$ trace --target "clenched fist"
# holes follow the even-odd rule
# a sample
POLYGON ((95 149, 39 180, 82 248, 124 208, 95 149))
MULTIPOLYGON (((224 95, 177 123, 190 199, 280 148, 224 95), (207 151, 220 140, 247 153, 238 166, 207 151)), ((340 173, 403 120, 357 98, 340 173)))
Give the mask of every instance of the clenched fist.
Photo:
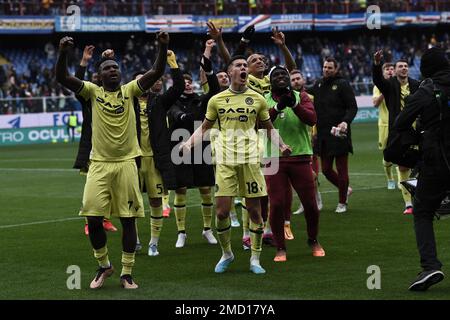
POLYGON ((160 31, 158 32, 156 37, 157 39, 160 44, 169 44, 169 34, 166 32, 160 31))
POLYGON ((70 37, 66 36, 61 39, 59 45, 59 50, 62 51, 66 51, 74 47, 74 41, 72 37, 70 37))

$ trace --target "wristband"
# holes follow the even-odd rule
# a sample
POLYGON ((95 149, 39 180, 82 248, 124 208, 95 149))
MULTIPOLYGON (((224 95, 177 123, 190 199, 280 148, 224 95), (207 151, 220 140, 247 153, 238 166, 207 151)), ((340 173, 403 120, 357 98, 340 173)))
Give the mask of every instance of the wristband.
POLYGON ((248 43, 251 41, 242 37, 241 40, 241 42, 248 43))
POLYGON ((212 70, 208 72, 206 72, 204 73, 208 76, 210 76, 214 74, 214 71, 212 70))

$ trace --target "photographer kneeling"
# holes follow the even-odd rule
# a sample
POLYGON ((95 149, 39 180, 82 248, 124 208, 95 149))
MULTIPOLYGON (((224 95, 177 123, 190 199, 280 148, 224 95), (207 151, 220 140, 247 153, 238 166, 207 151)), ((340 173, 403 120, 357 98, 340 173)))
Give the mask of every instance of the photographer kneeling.
POLYGON ((444 275, 441 270, 442 264, 437 258, 436 246, 433 225, 434 214, 450 189, 450 110, 448 99, 450 95, 450 65, 443 49, 435 47, 426 51, 422 56, 420 69, 424 80, 417 91, 407 99, 405 108, 399 115, 395 121, 394 128, 399 131, 409 129, 419 115, 423 129, 422 156, 416 191, 413 202, 414 225, 418 250, 420 255, 422 271, 408 289, 414 291, 425 291, 431 286, 443 280, 444 275))

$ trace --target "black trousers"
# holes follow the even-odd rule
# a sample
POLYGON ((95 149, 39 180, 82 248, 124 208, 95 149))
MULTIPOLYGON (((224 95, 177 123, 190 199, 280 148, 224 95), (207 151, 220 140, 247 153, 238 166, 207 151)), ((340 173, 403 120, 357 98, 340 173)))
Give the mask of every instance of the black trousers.
POLYGON ((434 214, 440 206, 442 201, 446 196, 448 190, 450 190, 450 172, 445 166, 431 167, 427 166, 423 166, 418 177, 417 186, 413 201, 414 221, 414 225, 417 245, 420 256, 420 263, 424 271, 433 270, 441 270, 442 264, 438 259, 433 226, 434 214))

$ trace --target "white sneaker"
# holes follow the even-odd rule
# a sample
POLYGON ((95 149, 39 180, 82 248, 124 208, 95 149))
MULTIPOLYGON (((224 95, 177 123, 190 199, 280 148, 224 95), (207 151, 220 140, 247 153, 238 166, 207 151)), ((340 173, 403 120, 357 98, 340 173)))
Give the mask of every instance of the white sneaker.
POLYGON ((148 252, 148 256, 158 256, 159 254, 157 246, 157 244, 149 244, 148 252))
POLYGON ((337 213, 343 213, 347 212, 347 206, 346 204, 338 203, 337 207, 335 211, 337 213))
POLYGON ((213 234, 212 230, 210 229, 208 230, 204 230, 202 233, 203 238, 208 241, 209 244, 216 244, 218 243, 216 239, 213 234))
POLYGON ((301 203, 297 211, 292 212, 292 214, 297 215, 302 214, 304 211, 303 205, 301 203))
POLYGON ((233 212, 230 213, 231 225, 233 227, 240 227, 240 223, 237 217, 237 214, 233 212))
POLYGON ((185 246, 186 239, 187 237, 186 233, 178 233, 178 237, 175 247, 177 248, 181 248, 185 246))
POLYGON ((389 180, 387 185, 387 189, 390 190, 395 190, 396 188, 396 182, 393 180, 389 180))

